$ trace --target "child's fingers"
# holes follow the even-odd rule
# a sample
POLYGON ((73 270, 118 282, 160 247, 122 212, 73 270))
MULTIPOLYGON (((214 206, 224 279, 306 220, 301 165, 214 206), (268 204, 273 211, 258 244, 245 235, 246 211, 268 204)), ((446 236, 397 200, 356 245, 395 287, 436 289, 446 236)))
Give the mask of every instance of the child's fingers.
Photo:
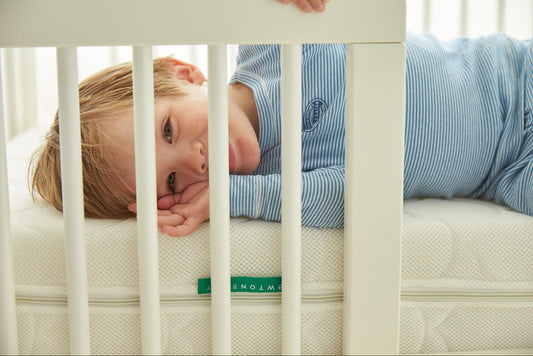
POLYGON ((325 10, 325 6, 324 4, 328 1, 320 0, 308 0, 314 11, 321 12, 325 10))
POLYGON ((183 224, 186 219, 181 215, 177 214, 173 214, 171 215, 162 215, 158 216, 158 226, 162 228, 166 226, 174 226, 183 224))
MULTIPOLYGON (((301 11, 306 12, 316 11, 317 12, 323 12, 325 9, 325 3, 329 2, 329 0, 292 0, 292 1, 301 11)), ((277 0, 280 2, 284 4, 288 4, 291 0, 277 0)))
MULTIPOLYGON (((163 204, 160 206, 159 202, 158 204, 158 210, 157 212, 158 216, 165 215, 169 215, 174 214, 168 209, 173 206, 170 206, 168 208, 164 207, 161 207, 166 204, 163 204)), ((128 210, 136 214, 137 212, 137 207, 135 202, 128 204, 128 210)))
POLYGON ((164 210, 168 209, 174 205, 179 202, 181 194, 177 193, 178 194, 172 194, 166 195, 158 199, 157 204, 158 209, 164 210))
POLYGON ((301 11, 306 12, 310 12, 313 10, 313 6, 311 4, 308 0, 293 0, 294 3, 301 11))
MULTIPOLYGON (((170 194, 162 197, 158 199, 157 204, 158 211, 159 210, 164 211, 169 209, 173 206, 178 203, 180 198, 181 194, 177 193, 179 194, 170 194)), ((128 205, 128 210, 134 213, 137 213, 137 207, 136 202, 133 202, 128 205)))
POLYGON ((176 226, 169 225, 161 227, 161 232, 174 237, 181 237, 189 235, 197 229, 201 223, 197 220, 192 218, 186 220, 183 224, 176 226))
POLYGON ((191 215, 187 213, 190 211, 190 205, 188 204, 176 204, 169 208, 169 210, 174 214, 177 214, 182 216, 191 215))
POLYGON ((160 216, 168 216, 173 214, 170 210, 166 209, 163 210, 159 209, 158 208, 157 215, 160 216))
POLYGON ((161 229, 161 232, 170 236, 175 237, 183 237, 188 235, 192 233, 194 230, 189 227, 187 227, 183 225, 178 225, 180 226, 166 226, 161 229))
POLYGON ((180 237, 184 235, 180 235, 180 233, 178 229, 174 226, 168 225, 161 227, 161 233, 174 237, 180 237))

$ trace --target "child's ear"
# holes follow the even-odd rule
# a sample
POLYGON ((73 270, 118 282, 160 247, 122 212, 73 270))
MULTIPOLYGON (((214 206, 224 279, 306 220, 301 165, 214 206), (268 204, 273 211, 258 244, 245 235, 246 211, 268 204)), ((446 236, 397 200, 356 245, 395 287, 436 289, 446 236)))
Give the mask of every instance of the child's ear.
POLYGON ((172 65, 172 71, 174 71, 179 79, 188 81, 190 83, 197 85, 201 85, 205 82, 205 77, 199 68, 192 64, 184 62, 178 59, 170 58, 169 61, 172 65))

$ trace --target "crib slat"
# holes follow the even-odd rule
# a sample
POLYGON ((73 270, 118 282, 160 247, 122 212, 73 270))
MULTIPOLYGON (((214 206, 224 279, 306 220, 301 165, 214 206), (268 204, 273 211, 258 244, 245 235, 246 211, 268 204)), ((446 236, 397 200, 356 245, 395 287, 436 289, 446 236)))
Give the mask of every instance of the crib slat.
POLYGON ((431 31, 431 25, 430 27, 431 21, 431 15, 432 1, 434 0, 423 0, 423 20, 422 31, 426 33, 431 31))
POLYGON ((344 286, 344 354, 397 354, 399 350, 399 318, 401 255, 401 233, 403 198, 403 145, 405 110, 405 48, 402 43, 390 44, 349 44, 347 50, 347 73, 346 96, 348 100, 346 110, 346 162, 344 286))
POLYGON ((227 54, 227 45, 208 45, 208 71, 209 75, 208 98, 208 126, 210 214, 211 283, 212 349, 212 354, 231 354, 231 303, 230 280, 230 241, 229 208, 229 174, 228 133, 227 54))
POLYGON ((469 0, 462 0, 461 5, 461 10, 460 17, 461 15, 460 22, 460 35, 463 36, 467 36, 468 28, 469 8, 469 0))
POLYGON ((500 32, 504 32, 505 28, 506 7, 505 0, 498 0, 497 22, 497 31, 500 32))
POLYGON ((10 222, 9 194, 8 183, 5 119, 3 102, 2 77, 2 57, 0 52, 0 198, 0 239, 0 289, 2 292, 0 294, 0 354, 18 354, 18 340, 17 331, 15 294, 13 273, 10 222))
POLYGON ((18 111, 21 111, 20 104, 20 95, 23 93, 17 89, 19 83, 17 80, 17 74, 20 72, 17 69, 19 48, 3 48, 5 69, 4 85, 6 89, 5 96, 5 106, 6 118, 10 119, 5 123, 8 138, 13 137, 18 132, 23 131, 18 128, 19 122, 18 122, 22 115, 19 115, 18 111))
POLYGON ((86 260, 86 243, 84 231, 84 219, 81 150, 80 117, 78 89, 77 59, 75 46, 74 47, 57 48, 57 62, 59 102, 58 106, 60 134, 60 153, 62 180, 63 212, 66 258, 68 302, 70 334, 70 350, 72 354, 90 354, 88 299, 86 260))
POLYGON ((159 275, 158 254, 157 199, 156 192, 155 137, 154 114, 154 95, 152 49, 149 45, 141 47, 133 47, 134 129, 135 147, 136 184, 139 275, 142 350, 143 354, 161 354, 159 275))
POLYGON ((4 48, 6 70, 4 79, 6 88, 5 103, 5 109, 8 120, 6 127, 9 138, 25 130, 37 122, 37 106, 35 52, 35 48, 4 48))
POLYGON ((301 166, 301 119, 302 115, 301 100, 301 45, 282 45, 281 50, 281 64, 282 76, 281 83, 282 105, 282 241, 282 354, 301 354, 301 215, 301 195, 302 189, 301 166))

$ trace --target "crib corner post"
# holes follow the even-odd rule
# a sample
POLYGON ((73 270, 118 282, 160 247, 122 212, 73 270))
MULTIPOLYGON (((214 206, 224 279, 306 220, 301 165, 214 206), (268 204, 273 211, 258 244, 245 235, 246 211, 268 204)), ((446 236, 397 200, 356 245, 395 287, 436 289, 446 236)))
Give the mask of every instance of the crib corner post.
POLYGON ((360 43, 347 45, 346 120, 346 166, 344 274, 344 354, 397 354, 399 350, 400 283, 403 192, 403 172, 405 101, 405 46, 401 43, 360 43))
POLYGON ((12 259, 9 198, 7 166, 6 137, 4 121, 5 117, 4 112, 2 82, 2 57, 0 51, 0 291, 0 354, 18 354, 18 343, 16 313, 16 306, 14 282, 12 259))

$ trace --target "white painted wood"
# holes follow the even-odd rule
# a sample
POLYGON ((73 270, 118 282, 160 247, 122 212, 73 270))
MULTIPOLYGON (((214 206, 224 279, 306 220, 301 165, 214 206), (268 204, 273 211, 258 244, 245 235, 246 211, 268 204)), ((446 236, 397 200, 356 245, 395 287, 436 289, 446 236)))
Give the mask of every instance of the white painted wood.
POLYGON ((344 288, 344 354, 397 354, 399 350, 399 314, 401 258, 401 235, 403 196, 403 146, 405 111, 405 48, 403 44, 350 44, 347 50, 347 88, 346 131, 346 166, 344 288))
POLYGON ((18 71, 19 90, 18 94, 21 96, 20 101, 22 105, 21 113, 17 133, 22 132, 37 123, 37 112, 36 67, 35 48, 20 48, 19 51, 19 73, 18 71))
POLYGON ((161 354, 160 311, 158 256, 157 198, 156 194, 155 135, 152 47, 133 47, 133 73, 134 119, 135 153, 136 177, 137 219, 140 303, 142 350, 143 354, 161 354))
POLYGON ((329 2, 327 11, 321 14, 311 13, 304 16, 294 16, 300 11, 294 6, 288 7, 271 0, 226 0, 222 1, 204 0, 112 0, 73 1, 69 0, 0 0, 0 47, 24 46, 105 45, 148 45, 169 44, 266 43, 367 42, 371 41, 386 42, 399 42, 404 40, 405 18, 397 15, 404 12, 405 0, 337 0, 329 2), (285 26, 275 24, 292 24, 289 32, 285 26), (213 32, 213 28, 221 30, 213 32))
POLYGON ((497 31, 499 32, 503 32, 505 31, 505 27, 506 7, 505 0, 498 0, 497 22, 497 31))
POLYGON ((3 84, 5 88, 4 100, 4 108, 7 120, 5 122, 8 139, 12 137, 18 132, 18 121, 20 117, 19 113, 22 109, 20 99, 20 92, 18 89, 17 73, 19 72, 18 53, 19 48, 5 48, 3 51, 3 56, 5 72, 3 84))
POLYGON ((8 181, 6 139, 4 107, 3 103, 2 76, 2 58, 0 53, 0 198, 0 235, 0 336, 0 355, 18 354, 18 344, 16 314, 15 293, 13 273, 11 241, 9 196, 8 181))
POLYGON ((469 7, 469 0, 462 0, 461 2, 460 15, 460 35, 463 36, 467 36, 468 30, 469 7))
POLYGON ((19 133, 22 132, 37 122, 37 103, 36 80, 35 48, 6 48, 4 50, 5 74, 4 81, 6 89, 5 98, 5 109, 7 121, 6 123, 7 137, 10 138, 19 133))
POLYGON ((282 216, 281 220, 282 228, 282 354, 301 355, 301 195, 302 189, 301 164, 301 131, 302 127, 301 88, 301 45, 290 44, 281 46, 281 93, 282 143, 281 147, 282 157, 282 216))
POLYGON ((424 0, 423 3, 423 20, 422 31, 425 32, 430 32, 431 30, 431 16, 432 0, 424 0))
POLYGON ((120 63, 119 58, 119 47, 115 46, 111 46, 113 47, 109 47, 109 64, 112 65, 119 63, 120 63))
POLYGON ((68 302, 70 337, 70 353, 75 354, 90 354, 88 299, 86 261, 86 249, 82 173, 81 150, 80 115, 79 103, 76 47, 57 48, 58 96, 59 104, 58 108, 60 137, 60 152, 63 205, 63 213, 66 260, 68 302))
POLYGON ((212 339, 212 354, 231 354, 231 307, 230 274, 229 181, 228 129, 227 76, 227 52, 226 45, 208 45, 208 69, 209 75, 208 98, 208 121, 210 212, 211 279, 212 339))

